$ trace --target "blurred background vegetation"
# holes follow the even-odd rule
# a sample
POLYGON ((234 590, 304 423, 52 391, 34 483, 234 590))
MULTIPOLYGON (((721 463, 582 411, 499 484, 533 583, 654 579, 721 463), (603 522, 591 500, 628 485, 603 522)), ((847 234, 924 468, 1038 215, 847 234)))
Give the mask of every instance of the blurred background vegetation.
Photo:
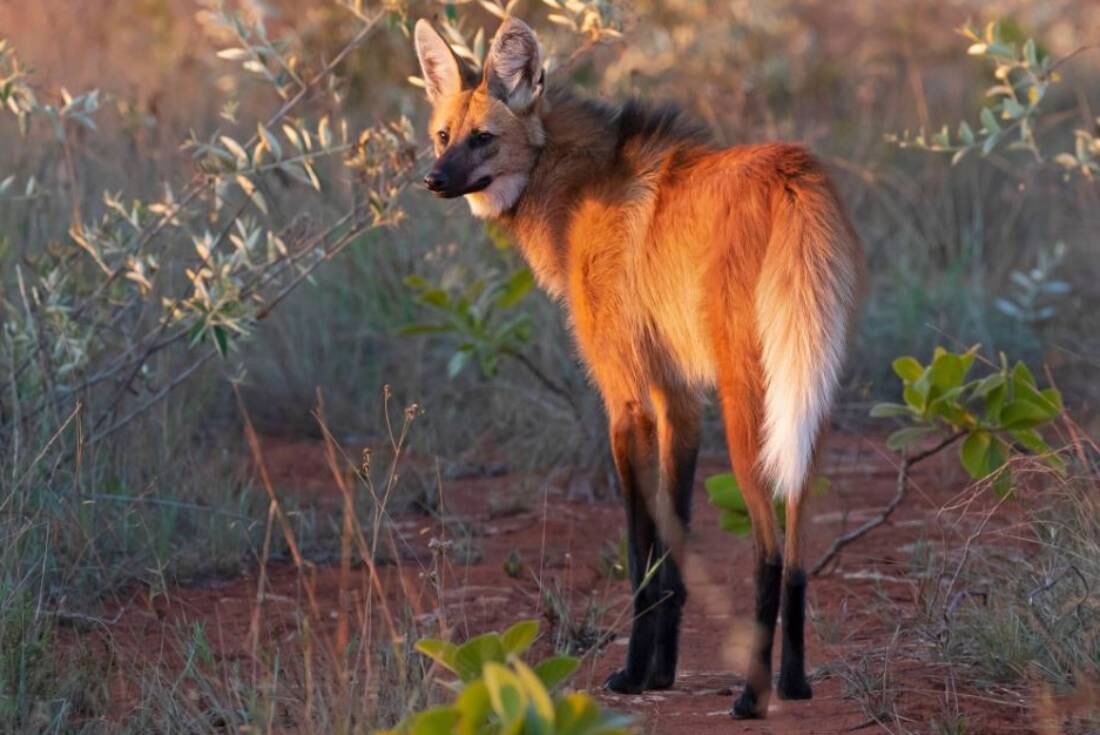
MULTIPOLYGON (((424 167, 426 102, 408 78, 418 73, 407 31, 417 17, 452 18, 476 55, 499 21, 487 4, 389 0, 380 4, 313 0, 103 0, 93 3, 0 1, 0 32, 21 61, 0 70, 11 81, 18 70, 41 106, 23 134, 17 114, 0 116, 0 378, 0 721, 19 722, 56 677, 33 662, 47 653, 56 618, 93 611, 136 579, 156 587, 239 569, 257 554, 267 499, 257 500, 242 441, 240 404, 263 435, 320 436, 312 411, 322 393, 328 425, 339 440, 362 447, 384 442, 386 417, 415 402, 422 412, 408 449, 454 468, 497 461, 515 469, 545 471, 561 485, 604 492, 603 414, 576 359, 559 309, 534 290, 493 311, 481 294, 499 298, 523 265, 501 234, 470 218, 462 201, 441 203, 405 186, 424 167), (161 316, 144 304, 184 293, 203 237, 218 250, 246 252, 231 264, 273 289, 246 293, 240 313, 208 311, 168 344, 133 338, 161 328, 161 316), (289 168, 293 134, 271 125, 280 149, 248 183, 234 185, 239 157, 220 137, 265 143, 258 127, 300 90, 304 97, 286 120, 317 140, 319 191, 304 167, 289 168), (500 314, 523 313, 512 360, 455 360, 456 351, 482 355, 464 332, 408 335, 437 316, 425 288, 468 301, 486 340, 507 332, 500 314), (117 241, 127 291, 102 287, 105 252, 88 233, 117 241), (156 241, 156 261, 125 260, 132 237, 156 241), (175 222, 172 208, 192 186, 205 186, 189 216, 175 222), (277 240, 302 245, 303 259, 284 270, 277 240), (354 47, 316 86, 307 82, 354 41, 354 47), (131 351, 141 359, 111 368, 131 351)), ((559 75, 592 95, 676 101, 702 119, 724 146, 778 138, 808 142, 832 171, 868 253, 871 284, 836 421, 858 429, 873 400, 891 397, 893 357, 972 345, 1047 367, 1078 416, 1093 416, 1100 348, 1100 189, 1090 178, 1007 146, 958 161, 899 145, 887 136, 976 120, 992 71, 954 28, 1000 19, 1006 40, 1038 39, 1038 53, 1061 59, 1100 39, 1100 16, 1092 0, 760 0, 551 3, 522 0, 513 10, 541 33, 559 75), (589 15, 620 34, 595 35, 583 22, 589 15)), ((1096 133, 1100 101, 1097 53, 1069 57, 1045 98, 1035 132, 1051 152, 1075 150, 1075 130, 1096 133)), ((324 545, 338 519, 305 512, 294 517, 306 545, 324 545)), ((431 504, 432 469, 410 470, 401 502, 431 504)), ((73 688, 52 698, 80 711, 73 688)), ((718 423, 707 440, 720 447, 718 423)))

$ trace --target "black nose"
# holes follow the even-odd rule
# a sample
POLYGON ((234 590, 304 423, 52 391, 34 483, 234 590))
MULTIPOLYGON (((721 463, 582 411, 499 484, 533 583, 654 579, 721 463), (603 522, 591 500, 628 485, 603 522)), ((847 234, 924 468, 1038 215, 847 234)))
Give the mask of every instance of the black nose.
POLYGON ((437 192, 444 190, 447 185, 447 179, 440 171, 431 171, 425 176, 424 181, 425 185, 430 191, 437 192))

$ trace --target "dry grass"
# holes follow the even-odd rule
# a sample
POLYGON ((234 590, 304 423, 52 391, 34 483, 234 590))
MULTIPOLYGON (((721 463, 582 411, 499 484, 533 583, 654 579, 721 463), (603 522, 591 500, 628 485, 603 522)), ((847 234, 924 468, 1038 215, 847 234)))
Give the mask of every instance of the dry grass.
MULTIPOLYGON (((94 664, 58 669, 53 655, 60 621, 94 618, 136 581, 156 593, 176 584, 238 571, 283 554, 305 569, 314 554, 368 565, 384 554, 386 512, 434 489, 431 473, 380 486, 370 502, 351 502, 338 444, 379 445, 389 440, 383 384, 392 384, 391 406, 419 402, 427 408, 401 449, 454 462, 488 461, 519 469, 584 467, 579 480, 560 470, 551 480, 583 490, 604 458, 601 406, 586 385, 556 306, 539 297, 528 301, 534 325, 529 357, 579 396, 581 423, 517 367, 489 382, 470 370, 451 382, 443 379, 451 345, 396 334, 419 313, 401 279, 413 273, 447 284, 518 267, 517 254, 499 250, 460 205, 402 199, 411 215, 400 230, 371 232, 313 274, 229 361, 207 364, 155 409, 94 449, 81 444, 90 428, 65 411, 0 446, 0 729, 96 730, 107 699, 94 664), (241 440, 244 414, 264 433, 312 434, 326 438, 346 502, 339 513, 279 506, 276 488, 249 473, 241 459, 259 448, 241 440), (329 397, 323 423, 313 417, 318 387, 329 397), (241 414, 227 378, 240 385, 241 414)), ((637 2, 625 18, 627 43, 594 48, 572 68, 573 82, 596 94, 677 100, 704 119, 724 144, 778 137, 807 140, 833 169, 869 252, 872 284, 845 391, 854 403, 882 394, 894 355, 926 352, 933 343, 983 343, 987 349, 1050 364, 1071 406, 1094 402, 1100 349, 1097 233, 1100 222, 1096 185, 1025 166, 1010 152, 960 164, 887 145, 883 134, 974 117, 985 77, 951 29, 965 20, 1004 17, 1059 56, 1100 35, 1100 20, 1089 0, 895 1, 887 14, 876 1, 697 4, 637 2), (994 309, 993 301, 1012 291, 1012 270, 1027 269, 1059 239, 1070 246, 1059 275, 1074 287, 1053 321, 1024 326, 994 309)), ((253 120, 278 100, 213 54, 226 43, 188 0, 88 3, 0 3, 0 26, 38 73, 40 94, 100 86, 111 96, 94 133, 78 135, 71 169, 40 131, 21 142, 7 116, 0 120, 0 136, 20 143, 0 149, 0 174, 57 182, 50 198, 0 202, 0 325, 20 316, 14 263, 30 271, 43 253, 64 247, 73 210, 90 218, 102 211, 104 190, 142 197, 195 173, 180 144, 189 129, 253 134, 217 114, 231 100, 240 120, 253 120)), ((297 642, 307 664, 288 664, 287 652, 256 645, 248 670, 221 670, 204 657, 210 630, 173 633, 172 655, 194 662, 186 676, 195 698, 179 696, 180 679, 155 665, 144 669, 135 729, 204 732, 237 725, 262 728, 291 710, 307 730, 332 731, 391 721, 420 696, 422 673, 407 649, 414 625, 400 608, 367 621, 344 611, 343 638, 325 639, 306 595, 297 642), (370 710, 356 695, 368 680, 378 688, 370 710)), ((960 585, 1004 579, 987 607, 960 605, 948 653, 986 680, 1049 687, 1050 702, 1065 702, 1096 676, 1092 613, 1098 522, 1084 485, 1065 485, 1030 539, 1040 552, 1023 560, 975 554, 960 585)), ((393 31, 377 35, 339 70, 340 110, 357 125, 427 110, 404 79, 416 69, 406 38, 393 31)), ((241 6, 268 15, 271 34, 290 33, 293 51, 309 63, 334 55, 352 31, 342 10, 323 2, 250 0, 241 6)), ((1085 54, 1068 63, 1043 134, 1061 145, 1098 113, 1096 55, 1085 54)), ((274 227, 302 226, 329 219, 351 187, 308 198, 277 182, 270 193, 274 227)), ((0 426, 9 426, 27 386, 13 379, 1 387, 0 426)), ((182 348, 157 355, 157 373, 172 377, 193 354, 182 348)), ((489 14, 462 6, 469 21, 492 25, 489 14)), ((412 17, 439 11, 426 1, 411 4, 412 17)), ((534 2, 522 9, 552 33, 534 2)), ((592 620, 569 620, 565 628, 587 631, 592 620)), ((878 693, 879 682, 858 676, 858 686, 878 693)), ((961 731, 945 711, 942 731, 961 731)), ((888 698, 871 708, 886 717, 888 698)))

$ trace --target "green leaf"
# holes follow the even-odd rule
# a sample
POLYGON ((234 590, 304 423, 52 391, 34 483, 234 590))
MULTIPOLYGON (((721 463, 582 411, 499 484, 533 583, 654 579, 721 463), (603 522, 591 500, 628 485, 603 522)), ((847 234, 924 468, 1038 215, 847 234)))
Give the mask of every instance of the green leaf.
POLYGON ((1028 429, 1014 430, 1010 432, 1014 440, 1029 451, 1038 454, 1044 454, 1052 450, 1038 431, 1032 428, 1028 429))
POLYGON ((992 390, 1005 384, 1005 378, 1004 374, 999 372, 990 375, 980 381, 975 388, 973 395, 976 397, 985 398, 992 390))
POLYGON ((538 663, 535 667, 535 672, 541 680, 546 688, 552 690, 572 676, 579 666, 579 660, 573 657, 565 656, 558 656, 548 658, 538 663))
POLYGON ((738 483, 733 473, 720 473, 707 477, 704 483, 712 504, 719 509, 738 511, 748 511, 738 483))
POLYGON ((903 398, 913 413, 919 415, 923 414, 926 404, 926 396, 911 385, 907 385, 903 391, 903 398))
POLYGON ((920 378, 924 371, 924 367, 914 357, 908 356, 903 356, 894 360, 892 364, 894 372, 905 382, 911 383, 920 378))
POLYGON ((498 362, 498 355, 493 352, 479 352, 479 366, 483 375, 487 378, 491 378, 495 375, 498 362))
POLYGON ((987 468, 988 464, 987 457, 992 437, 987 431, 974 431, 967 436, 960 449, 960 460, 971 478, 980 479, 988 474, 987 468))
POLYGON ((1053 417, 1048 407, 1044 407, 1024 400, 1016 400, 1005 406, 1001 414, 1001 423, 1005 429, 1029 429, 1047 422, 1053 417))
POLYGON ((912 416, 912 411, 908 406, 894 403, 878 403, 870 410, 870 416, 874 418, 880 418, 906 416, 912 416))
POLYGON ((484 682, 488 690, 490 702, 493 710, 500 719, 504 733, 517 733, 521 730, 529 699, 519 679, 511 670, 499 663, 490 661, 484 664, 484 682))
POLYGON ((1001 421, 1001 413, 1003 408, 1007 386, 1004 383, 993 388, 985 397, 986 403, 985 417, 988 422, 999 425, 1001 421))
POLYGON ((967 413, 959 401, 966 389, 965 385, 958 385, 939 396, 928 405, 927 414, 933 417, 940 417, 955 425, 961 424, 966 421, 967 413))
POLYGON ((751 531, 752 527, 751 520, 745 511, 722 510, 719 519, 719 525, 723 530, 736 536, 743 537, 748 535, 751 531))
POLYGON ((451 671, 457 673, 455 665, 455 654, 459 648, 454 644, 446 641, 435 639, 422 639, 415 644, 415 650, 432 659, 451 671))
POLYGON ((914 381, 906 386, 903 396, 905 400, 916 408, 921 414, 925 412, 936 391, 936 387, 932 380, 932 369, 931 365, 924 369, 919 377, 914 381))
POLYGON ((455 699, 454 708, 461 713, 461 720, 458 725, 457 731, 458 735, 477 735, 482 732, 485 723, 491 711, 491 705, 487 685, 481 680, 475 680, 466 686, 455 699))
POLYGON ((559 698, 556 707, 556 721, 560 735, 587 735, 600 722, 600 713, 598 705, 591 696, 580 692, 573 692, 559 698))
POLYGON ((483 669, 488 663, 504 663, 505 655, 500 637, 497 633, 491 632, 475 637, 458 647, 454 654, 454 669, 463 681, 467 682, 475 680, 482 675, 483 669))
POLYGON ((1056 409, 1059 415, 1064 410, 1064 406, 1061 393, 1056 388, 1048 388, 1040 391, 1040 395, 1052 406, 1056 409))
POLYGON ((964 363, 961 357, 952 353, 944 353, 937 356, 932 364, 931 380, 933 384, 943 389, 948 389, 959 385, 965 376, 965 370, 964 363))
POLYGON ((423 304, 442 309, 448 309, 451 305, 451 300, 446 291, 436 288, 429 288, 419 293, 418 300, 423 304))
POLYGON ((539 625, 538 620, 526 620, 515 623, 501 635, 501 641, 505 654, 520 655, 528 649, 538 635, 539 625))
POLYGON ((432 288, 432 284, 426 279, 417 275, 408 275, 403 279, 403 283, 410 288, 417 290, 423 290, 432 288))
POLYGON ((227 329, 219 325, 218 326, 214 326, 212 331, 216 347, 219 353, 223 357, 227 357, 229 348, 228 335, 227 329))
POLYGON ((939 431, 934 427, 921 426, 917 427, 907 427, 894 432, 887 438, 887 447, 895 451, 899 451, 908 447, 922 440, 928 436, 939 431))
POLYGON ((991 135, 1001 130, 1001 126, 997 121, 993 112, 989 107, 982 107, 980 114, 980 118, 987 133, 991 135))
POLYGON ((555 718, 554 706, 549 694, 543 683, 536 673, 520 660, 513 659, 512 664, 516 676, 523 688, 529 700, 528 721, 529 730, 533 724, 536 731, 548 733, 552 730, 555 718))
POLYGON ((429 334, 447 333, 454 331, 454 326, 445 324, 411 324, 403 327, 399 330, 399 334, 411 336, 429 334))
POLYGON ((974 144, 975 138, 974 133, 970 125, 966 121, 962 121, 959 126, 958 131, 958 136, 966 146, 970 146, 974 144))
POLYGON ((524 298, 530 291, 535 284, 532 272, 526 267, 515 272, 509 279, 497 298, 497 305, 503 309, 511 308, 524 298))
POLYGON ((993 436, 987 455, 987 470, 990 474, 999 470, 1004 467, 1007 461, 1009 448, 1003 440, 996 436, 993 436))
POLYGON ((1022 362, 1017 362, 1013 369, 1013 376, 1016 381, 1024 383, 1032 387, 1036 387, 1036 382, 1034 376, 1028 367, 1022 362))
POLYGON ((487 221, 485 227, 486 233, 495 248, 499 250, 505 250, 511 247, 512 244, 511 239, 506 229, 500 225, 490 221, 487 221))
POLYGON ((1005 98, 1002 104, 1003 115, 1008 119, 1014 120, 1020 118, 1026 113, 1026 109, 1013 98, 1005 98))
POLYGON ((431 708, 415 715, 412 719, 410 728, 412 735, 451 735, 455 725, 459 720, 462 714, 453 707, 442 706, 431 708))
POLYGON ((458 351, 454 353, 448 362, 447 369, 448 377, 452 379, 458 376, 470 359, 471 352, 467 350, 465 351, 458 351))
POLYGON ((1028 65, 1032 67, 1037 67, 1039 62, 1036 44, 1034 40, 1029 38, 1025 43, 1023 49, 1023 55, 1028 65))
POLYGON ((982 155, 986 156, 993 151, 1000 139, 1000 132, 994 132, 986 138, 982 146, 982 155))

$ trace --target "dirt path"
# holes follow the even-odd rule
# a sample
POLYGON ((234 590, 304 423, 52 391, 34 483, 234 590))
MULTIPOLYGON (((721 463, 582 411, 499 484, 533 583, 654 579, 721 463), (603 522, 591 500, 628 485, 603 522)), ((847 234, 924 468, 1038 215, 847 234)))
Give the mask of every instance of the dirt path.
MULTIPOLYGON (((637 712, 645 722, 642 732, 675 735, 719 733, 835 733, 881 729, 864 705, 890 713, 909 732, 936 732, 931 720, 944 717, 944 675, 899 633, 920 622, 915 603, 925 582, 909 574, 908 559, 917 540, 952 533, 937 510, 963 486, 948 464, 929 463, 915 475, 912 496, 889 523, 848 549, 831 573, 810 583, 808 661, 816 697, 810 702, 773 702, 766 722, 732 722, 726 714, 739 687, 753 599, 751 542, 721 532, 701 480, 727 467, 722 457, 704 457, 700 464, 687 572, 689 599, 684 621, 679 681, 673 690, 634 697, 598 694, 609 707, 637 712), (891 672, 884 679, 878 663, 887 649, 891 672)), ((424 630, 437 631, 442 619, 461 638, 529 617, 543 619, 543 630, 563 641, 591 638, 594 629, 628 630, 629 584, 605 571, 623 531, 617 503, 570 500, 557 493, 531 494, 516 477, 504 477, 444 482, 445 524, 420 516, 401 517, 394 522, 398 563, 384 567, 388 592, 410 604, 424 630), (460 538, 462 528, 473 530, 472 540, 452 547, 442 568, 433 546, 460 538), (519 562, 507 573, 507 559, 519 562), (565 615, 547 613, 557 606, 565 615)), ((248 658, 248 626, 255 606, 256 578, 251 577, 171 591, 149 607, 126 610, 114 633, 115 641, 131 638, 138 648, 149 651, 166 629, 204 622, 215 654, 229 661, 248 658)), ((894 491, 894 470, 880 444, 849 436, 832 440, 822 470, 831 480, 831 490, 812 504, 808 526, 808 559, 816 559, 836 534, 861 522, 887 503, 894 491)), ((318 445, 272 441, 266 459, 278 484, 314 492, 322 499, 336 497, 318 445)), ((298 573, 289 564, 271 564, 262 622, 264 636, 295 637, 302 596, 298 573)), ((1020 707, 989 703, 988 698, 959 691, 951 698, 965 714, 967 734, 1030 731, 1020 707)), ((601 650, 588 653, 573 685, 596 690, 610 671, 620 665, 625 654, 625 635, 617 636, 601 650)), ((320 607, 336 610, 341 590, 338 566, 318 566, 313 580, 320 607)))

